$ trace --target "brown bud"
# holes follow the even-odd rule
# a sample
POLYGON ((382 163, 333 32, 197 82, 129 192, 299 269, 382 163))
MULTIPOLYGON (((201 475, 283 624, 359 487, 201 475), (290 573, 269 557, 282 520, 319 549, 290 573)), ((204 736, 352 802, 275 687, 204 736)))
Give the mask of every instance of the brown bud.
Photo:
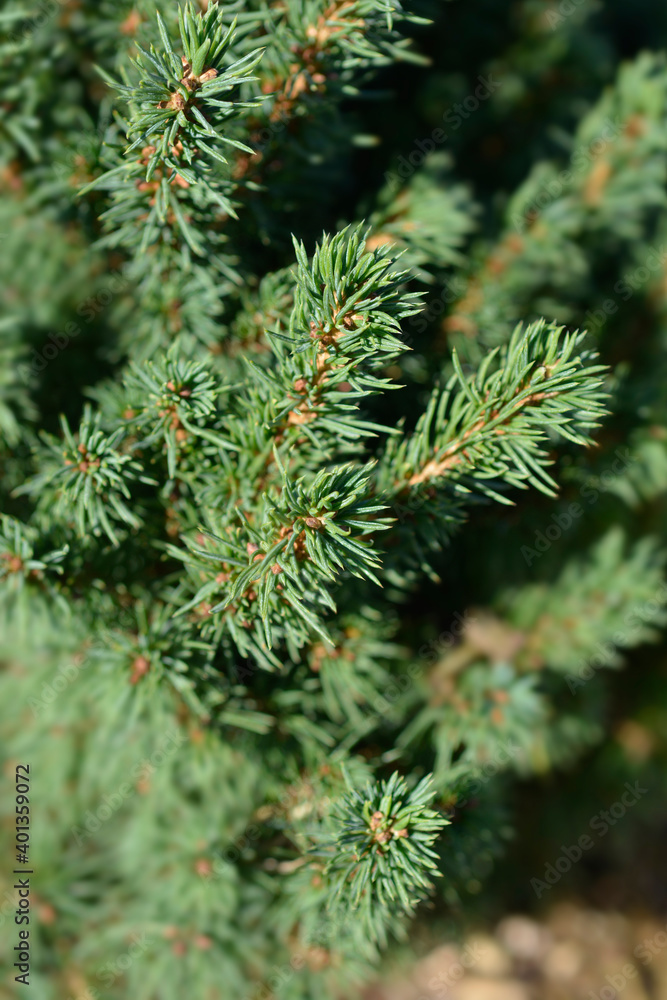
POLYGON ((132 661, 132 672, 130 678, 130 684, 137 684, 141 677, 145 675, 150 670, 150 662, 146 657, 139 655, 132 661))
POLYGON ((379 827, 383 820, 384 816, 382 812, 376 811, 372 816, 370 822, 370 828, 374 831, 379 827))
POLYGON ((53 924, 56 918, 56 912, 52 905, 48 903, 40 903, 38 907, 38 917, 41 922, 47 925, 53 924))
POLYGON ((141 23, 141 14, 134 8, 119 26, 121 33, 131 36, 135 35, 141 23))

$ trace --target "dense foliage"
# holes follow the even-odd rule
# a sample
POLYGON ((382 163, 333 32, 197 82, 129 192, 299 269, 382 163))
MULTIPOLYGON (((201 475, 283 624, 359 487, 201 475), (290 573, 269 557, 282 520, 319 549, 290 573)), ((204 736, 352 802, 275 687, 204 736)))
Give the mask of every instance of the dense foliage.
MULTIPOLYGON (((650 35, 617 4, 419 0, 236 0, 228 5, 158 0, 49 0, 37 8, 9 0, 0 13, 0 262, 3 300, 0 388, 2 725, 8 765, 31 763, 32 983, 43 1000, 131 996, 136 1000, 352 996, 373 973, 385 947, 424 919, 461 921, 510 834, 512 782, 569 764, 600 739, 608 720, 607 675, 667 624, 661 533, 667 475, 664 320, 667 313, 667 65, 657 47, 667 40, 665 14, 654 11, 650 35)), ((12 922, 12 873, 5 872, 0 920, 12 922)))

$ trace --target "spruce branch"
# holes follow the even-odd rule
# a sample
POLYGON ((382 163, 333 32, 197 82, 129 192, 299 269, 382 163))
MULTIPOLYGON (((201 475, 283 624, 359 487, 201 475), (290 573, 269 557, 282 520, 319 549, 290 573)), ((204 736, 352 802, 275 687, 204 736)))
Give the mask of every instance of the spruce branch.
POLYGON ((170 550, 207 580, 180 610, 182 614, 206 602, 206 614, 213 615, 223 613, 225 625, 237 635, 239 626, 253 629, 260 645, 272 646, 274 626, 282 634, 295 624, 302 643, 307 635, 303 628, 312 629, 327 641, 329 636, 318 616, 324 608, 336 609, 329 591, 330 585, 343 573, 377 581, 378 556, 366 539, 369 532, 386 529, 388 520, 376 516, 384 507, 368 500, 370 468, 348 466, 321 471, 310 483, 302 479, 291 484, 283 468, 281 489, 277 496, 265 494, 262 512, 251 522, 241 514, 242 525, 224 537, 210 532, 200 533, 207 543, 205 547, 187 540, 189 554, 177 549, 170 550), (211 601, 224 585, 225 594, 222 599, 211 601))
POLYGON ((413 435, 400 442, 389 442, 379 482, 400 495, 425 484, 444 485, 451 483, 466 489, 471 487, 504 502, 508 502, 487 480, 525 489, 527 482, 547 495, 555 495, 557 484, 545 469, 551 463, 550 444, 558 436, 578 445, 591 445, 590 433, 605 413, 602 375, 606 367, 590 363, 595 354, 577 351, 586 334, 564 332, 563 327, 539 321, 524 330, 519 324, 506 348, 491 350, 474 376, 466 377, 454 353, 455 372, 444 390, 435 392, 413 435))
POLYGON ((43 440, 46 447, 41 464, 47 467, 15 491, 15 495, 38 495, 41 510, 48 510, 68 523, 73 516, 79 536, 83 537, 90 531, 94 536, 104 532, 115 547, 119 545, 119 539, 112 522, 120 522, 137 529, 142 521, 127 503, 131 497, 130 484, 138 482, 155 485, 154 481, 144 475, 141 464, 119 448, 125 435, 125 429, 121 427, 107 435, 101 428, 101 414, 87 405, 77 434, 73 433, 65 417, 61 417, 62 441, 45 434, 43 440))
POLYGON ((275 637, 291 633, 300 647, 312 629, 326 639, 321 610, 336 608, 329 587, 344 574, 378 581, 379 558, 365 537, 388 526, 381 501, 371 499, 369 481, 372 467, 366 463, 330 466, 341 450, 361 457, 364 437, 389 429, 363 419, 358 412, 361 399, 393 385, 373 372, 402 350, 399 320, 419 310, 419 296, 404 290, 405 274, 394 269, 395 257, 386 246, 367 253, 362 227, 323 237, 311 261, 298 243, 294 301, 288 332, 265 335, 273 355, 273 365, 247 360, 247 389, 232 404, 224 426, 236 453, 233 460, 221 454, 224 482, 210 474, 203 498, 212 513, 202 531, 209 540, 205 548, 187 543, 203 581, 181 609, 186 612, 206 605, 207 615, 224 615, 224 629, 234 631, 244 650, 248 642, 238 627, 252 631, 259 646, 271 648, 275 637), (224 512, 237 507, 240 522, 215 512, 220 506, 224 512), (198 565, 201 559, 218 561, 217 573, 198 565), (221 583, 227 594, 220 600, 221 583))
POLYGON ((361 367, 370 362, 372 367, 378 367, 405 350, 405 345, 397 338, 400 334, 400 320, 419 311, 421 305, 419 293, 406 292, 404 286, 409 277, 408 272, 397 271, 395 265, 400 256, 389 246, 380 246, 370 251, 366 250, 367 231, 362 225, 347 227, 333 237, 324 234, 309 262, 303 243, 294 241, 297 260, 295 305, 291 324, 297 351, 306 351, 315 341, 321 360, 320 367, 328 362, 330 353, 350 356, 361 367))
POLYGON ((334 917, 344 913, 351 919, 358 919, 372 939, 386 945, 386 929, 389 919, 397 914, 413 915, 416 906, 432 888, 431 877, 439 874, 436 865, 437 854, 431 847, 448 821, 442 814, 429 808, 436 794, 429 775, 410 791, 404 778, 395 771, 388 780, 369 784, 364 791, 352 790, 334 805, 331 816, 336 837, 325 847, 333 855, 324 868, 329 890, 328 906, 334 917))
POLYGON ((613 259, 614 273, 620 274, 632 263, 646 228, 665 209, 665 164, 663 124, 667 107, 667 74, 662 53, 647 53, 620 68, 616 79, 582 120, 566 145, 573 150, 569 163, 539 162, 508 203, 504 229, 469 277, 463 295, 454 304, 443 326, 468 358, 481 359, 488 347, 507 342, 517 318, 546 312, 544 301, 549 303, 549 313, 563 322, 575 322, 583 307, 594 313, 613 288, 600 288, 597 277, 613 259))
MULTIPOLYGON (((588 353, 577 353, 583 337, 542 322, 517 330, 506 349, 490 353, 476 375, 466 376, 455 358, 455 373, 444 393, 435 393, 414 434, 401 438, 399 431, 369 423, 358 416, 358 401, 391 385, 374 371, 401 350, 400 320, 419 309, 419 297, 404 290, 405 275, 392 269, 395 258, 386 246, 367 253, 362 229, 357 227, 330 238, 325 236, 309 262, 303 246, 297 243, 296 290, 288 334, 266 335, 274 356, 273 367, 249 361, 249 390, 226 420, 226 429, 237 455, 232 459, 220 455, 228 476, 228 494, 208 475, 207 504, 237 507, 241 523, 216 515, 202 531, 208 538, 206 548, 187 542, 200 582, 181 610, 205 607, 207 616, 223 616, 212 629, 234 632, 241 649, 248 650, 248 632, 254 633, 253 646, 269 649, 291 632, 298 648, 312 630, 327 638, 321 613, 336 606, 328 588, 346 572, 378 582, 379 556, 364 539, 377 529, 386 530, 391 523, 382 513, 388 500, 400 502, 427 487, 423 518, 431 548, 463 521, 463 498, 472 491, 506 502, 502 487, 531 485, 552 494, 556 484, 547 473, 552 439, 558 435, 578 444, 590 443, 589 433, 603 412, 602 367, 591 364, 588 353), (370 485, 371 465, 349 465, 318 472, 345 445, 361 458, 364 439, 379 431, 387 433, 390 440, 370 485), (200 565, 201 560, 218 562, 215 572, 200 565), (352 503, 359 505, 351 522, 352 503)), ((417 549, 420 562, 426 566, 420 523, 409 532, 409 547, 393 553, 400 558, 417 549)))
MULTIPOLYGON (((62 575, 63 571, 62 563, 69 550, 68 545, 46 552, 37 558, 35 548, 39 541, 39 533, 33 526, 24 524, 9 515, 1 515, 0 520, 1 525, 0 538, 0 592, 4 594, 17 592, 27 584, 43 586, 47 572, 62 575)), ((55 596, 55 588, 49 587, 49 592, 55 596)))
POLYGON ((411 40, 403 36, 396 28, 398 21, 426 25, 427 20, 406 11, 399 0, 319 0, 311 4, 290 3, 266 10, 266 18, 271 17, 270 36, 262 76, 262 90, 268 95, 271 106, 270 120, 290 120, 313 111, 313 100, 340 99, 358 92, 357 85, 366 73, 396 61, 423 62, 425 58, 411 48, 411 40))
POLYGON ((20 324, 15 317, 6 317, 0 324, 0 334, 7 340, 0 348, 0 442, 14 448, 25 433, 25 423, 34 418, 36 410, 27 390, 27 386, 30 376, 30 369, 25 360, 25 352, 18 343, 20 324))
POLYGON ((526 766, 523 758, 536 734, 545 728, 549 717, 548 703, 539 686, 537 674, 522 674, 513 663, 502 660, 485 661, 483 651, 470 643, 454 650, 434 664, 422 689, 414 693, 412 700, 412 718, 397 739, 397 746, 403 749, 428 743, 430 753, 434 753, 434 780, 438 789, 451 788, 477 776, 487 762, 494 759, 500 745, 514 747, 515 754, 505 754, 495 769, 526 766), (469 657, 464 669, 458 670, 457 657, 469 657))
POLYGON ((261 58, 261 50, 250 53, 225 65, 234 38, 235 23, 228 27, 223 17, 223 7, 212 3, 205 12, 197 14, 191 0, 184 7, 179 7, 179 26, 182 55, 176 54, 161 16, 156 12, 162 45, 162 51, 139 49, 139 55, 133 62, 138 78, 137 84, 119 83, 103 73, 107 82, 127 101, 132 111, 127 131, 130 142, 125 152, 126 156, 142 146, 146 182, 150 182, 158 167, 170 170, 189 184, 197 184, 202 174, 189 169, 202 154, 208 159, 227 164, 221 148, 228 145, 252 154, 253 150, 225 133, 222 125, 260 102, 224 100, 220 97, 254 80, 252 72, 261 58))
POLYGON ((217 380, 204 363, 180 360, 176 350, 172 348, 163 360, 131 366, 125 380, 128 404, 124 414, 128 426, 137 436, 140 447, 149 447, 161 440, 166 448, 169 476, 173 479, 176 474, 178 459, 187 443, 198 437, 227 450, 236 450, 234 446, 215 430, 219 396, 230 389, 217 380))
POLYGON ((665 553, 657 539, 649 536, 630 546, 621 525, 614 525, 588 550, 572 558, 550 586, 543 582, 535 582, 502 594, 499 605, 504 615, 525 637, 515 659, 522 670, 542 670, 546 668, 569 676, 573 692, 601 666, 620 667, 623 661, 620 650, 655 640, 658 636, 657 627, 666 625, 667 588, 664 584, 665 553))
POLYGON ((400 321, 420 310, 420 295, 405 290, 408 273, 396 270, 397 255, 386 245, 367 252, 365 230, 360 226, 346 228, 332 238, 324 234, 310 261, 302 244, 294 241, 297 260, 294 301, 288 335, 268 338, 279 364, 273 373, 250 363, 262 396, 271 400, 272 447, 276 441, 284 454, 297 439, 303 436, 318 453, 318 462, 343 439, 357 440, 387 429, 360 418, 358 406, 362 398, 393 387, 391 380, 373 373, 406 349, 400 338, 400 321))
MULTIPOLYGON (((0 17, 2 102, 0 178, 7 194, 0 218, 7 320, 1 321, 0 465, 9 516, 0 524, 0 639, 9 758, 36 762, 42 826, 36 977, 83 993, 104 968, 122 968, 108 995, 218 996, 352 997, 372 975, 381 944, 401 933, 440 870, 438 910, 488 873, 508 828, 504 794, 512 771, 535 773, 569 759, 593 737, 604 715, 605 667, 620 666, 624 650, 657 636, 667 620, 664 564, 642 528, 660 523, 667 480, 667 409, 664 390, 665 70, 657 56, 642 57, 610 88, 575 139, 569 180, 554 166, 539 167, 509 204, 506 230, 463 256, 475 216, 465 155, 453 182, 436 129, 377 190, 383 148, 434 111, 441 65, 426 86, 404 73, 400 106, 381 110, 381 93, 362 93, 378 68, 410 58, 410 17, 398 0, 230 0, 229 4, 160 0, 78 0, 74 5, 7 0, 0 17), (594 455, 582 454, 603 411, 602 371, 573 324, 599 326, 596 305, 615 311, 618 408, 594 455), (511 518, 488 505, 453 560, 431 556, 462 524, 470 506, 533 485, 551 495, 556 477, 572 487, 559 508, 531 491, 511 518), (443 354, 426 331, 439 324, 458 352, 431 397, 443 354), (490 357, 484 347, 507 343, 517 321, 544 315, 573 326, 531 325, 490 357), (89 78, 91 54, 118 85, 113 95, 89 78), (380 152, 363 154, 364 182, 349 184, 358 149, 377 142, 380 152), (413 281, 432 282, 431 308, 421 315, 413 281), (93 195, 72 205, 71 194, 104 171, 93 195), (632 544, 606 530, 621 519, 629 524, 632 544), (560 478, 549 465, 562 445, 568 450, 560 478), (447 587, 431 587, 438 566, 447 563, 447 587), (340 216, 371 223, 337 232, 340 216), (603 541, 581 557, 582 535, 603 541), (56 430, 63 397, 69 422, 56 430)), ((602 79, 589 56, 600 45, 596 26, 561 25, 567 52, 535 24, 533 4, 521 4, 510 50, 479 70, 522 64, 528 85, 566 64, 590 94, 602 79)), ((619 723, 614 736, 636 763, 656 756, 660 726, 645 715, 619 723)), ((522 89, 502 82, 500 100, 479 96, 474 130, 496 132, 522 89)), ((542 130, 528 108, 526 158, 541 146, 542 130)), ((549 86, 539 107, 553 125, 564 118, 562 91, 549 114, 549 86)), ((489 134, 489 154, 502 178, 513 166, 489 134)), ((449 40, 445 23, 428 35, 434 60, 449 40)), ((462 65, 476 58, 477 39, 460 32, 462 65)))
POLYGON ((162 48, 141 49, 122 84, 100 70, 106 81, 129 105, 129 119, 121 124, 127 138, 124 151, 109 147, 109 169, 79 191, 81 195, 100 187, 112 191, 112 206, 101 216, 109 231, 101 245, 124 245, 142 250, 159 241, 170 251, 162 267, 170 272, 182 268, 185 261, 178 256, 176 232, 196 257, 205 257, 225 276, 238 280, 221 250, 224 241, 217 229, 224 218, 237 215, 230 199, 234 186, 225 153, 234 149, 252 155, 253 150, 230 133, 230 124, 261 101, 236 99, 237 90, 255 79, 252 72, 261 58, 261 49, 233 59, 235 24, 227 25, 222 7, 213 3, 201 14, 190 1, 179 10, 180 56, 176 53, 160 14, 156 13, 162 48))

